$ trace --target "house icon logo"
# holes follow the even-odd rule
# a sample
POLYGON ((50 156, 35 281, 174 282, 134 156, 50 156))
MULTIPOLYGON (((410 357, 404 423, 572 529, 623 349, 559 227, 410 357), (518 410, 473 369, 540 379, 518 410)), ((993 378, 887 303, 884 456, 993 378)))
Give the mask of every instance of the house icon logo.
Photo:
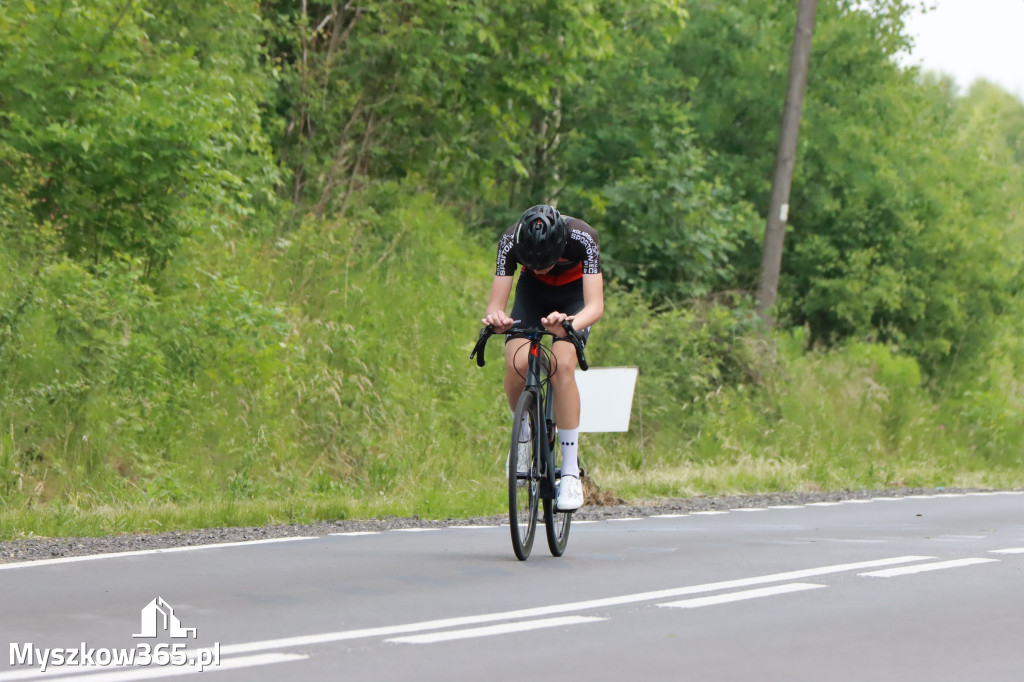
POLYGON ((180 621, 174 614, 174 609, 163 598, 158 596, 143 608, 141 612, 141 632, 132 636, 136 638, 155 638, 159 632, 167 632, 171 638, 185 638, 191 636, 194 640, 198 634, 196 628, 183 628, 180 621))

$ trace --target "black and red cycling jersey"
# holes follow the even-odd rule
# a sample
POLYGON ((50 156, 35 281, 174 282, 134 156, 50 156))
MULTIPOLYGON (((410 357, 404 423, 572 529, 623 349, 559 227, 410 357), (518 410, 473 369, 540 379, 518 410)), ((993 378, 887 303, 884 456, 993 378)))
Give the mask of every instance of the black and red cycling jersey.
MULTIPOLYGON (((560 286, 579 280, 585 274, 601 274, 599 239, 597 231, 584 221, 573 217, 564 216, 569 230, 569 237, 564 251, 561 257, 551 270, 543 274, 529 271, 532 276, 549 285, 560 286)), ((498 247, 496 265, 496 276, 513 276, 519 265, 515 258, 513 238, 516 227, 515 223, 500 236, 498 247)))

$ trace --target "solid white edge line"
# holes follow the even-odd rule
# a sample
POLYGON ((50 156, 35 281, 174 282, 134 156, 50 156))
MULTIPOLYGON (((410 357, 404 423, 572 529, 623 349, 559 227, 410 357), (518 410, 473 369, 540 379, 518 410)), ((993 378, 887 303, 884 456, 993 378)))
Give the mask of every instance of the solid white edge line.
POLYGON ((886 578, 931 571, 947 569, 1000 561, 999 559, 985 558, 968 558, 911 566, 907 566, 870 572, 860 573, 857 575, 865 577, 879 577, 886 578))
POLYGON ((11 563, 0 563, 0 570, 23 568, 89 561, 121 558, 190 551, 248 546, 284 542, 320 539, 314 536, 294 536, 296 537, 273 538, 249 541, 221 543, 143 550, 68 557, 11 563))
POLYGON ((382 637, 503 621, 528 619, 594 609, 639 603, 776 582, 783 582, 836 573, 935 559, 931 556, 902 556, 899 557, 806 569, 754 577, 596 599, 469 616, 455 617, 396 625, 365 628, 234 644, 221 645, 222 655, 246 653, 375 637, 382 637))
POLYGON ((694 608, 736 602, 746 600, 791 593, 828 587, 826 585, 809 583, 792 583, 775 586, 755 589, 712 596, 696 598, 658 604, 659 607, 680 608, 694 608))
MULTIPOLYGON (((78 682, 129 682, 133 680, 153 679, 200 673, 194 666, 177 666, 119 667, 115 669, 105 670, 98 666, 90 666, 83 668, 49 668, 45 673, 34 667, 30 670, 0 673, 0 682, 12 682, 16 680, 37 679, 59 680, 66 679, 78 682)), ((207 673, 302 660, 308 659, 307 654, 263 653, 254 655, 222 660, 218 666, 209 666, 202 671, 207 673)))
POLYGON ((379 531, 352 531, 348 532, 329 533, 330 536, 359 536, 378 535, 382 533, 379 531))
POLYGON ((391 529, 390 533, 391 532, 425 532, 437 530, 441 528, 432 528, 414 527, 409 528, 399 528, 391 529))
POLYGON ((567 616, 555 618, 527 621, 520 621, 482 627, 394 638, 384 640, 391 643, 425 644, 456 640, 482 637, 554 627, 566 626, 608 620, 604 617, 567 616))

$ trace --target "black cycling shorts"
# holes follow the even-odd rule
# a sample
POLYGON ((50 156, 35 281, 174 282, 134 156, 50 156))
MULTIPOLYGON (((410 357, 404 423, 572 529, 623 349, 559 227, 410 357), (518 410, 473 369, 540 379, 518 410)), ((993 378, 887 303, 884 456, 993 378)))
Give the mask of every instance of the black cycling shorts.
MULTIPOLYGON (((511 317, 522 322, 521 326, 542 328, 541 319, 555 310, 573 316, 583 309, 584 303, 582 278, 560 286, 549 285, 526 272, 521 272, 517 283, 511 317)), ((585 343, 589 337, 590 327, 579 331, 585 343)), ((506 341, 517 336, 513 334, 506 337, 506 341)))

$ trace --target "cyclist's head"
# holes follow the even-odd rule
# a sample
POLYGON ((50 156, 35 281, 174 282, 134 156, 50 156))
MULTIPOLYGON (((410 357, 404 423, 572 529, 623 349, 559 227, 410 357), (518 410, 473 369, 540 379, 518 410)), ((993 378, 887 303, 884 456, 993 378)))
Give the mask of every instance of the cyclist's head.
POLYGON ((537 205, 526 210, 522 215, 515 229, 514 240, 516 259, 529 270, 541 271, 552 267, 563 254, 569 235, 568 227, 565 220, 557 210, 547 205, 537 205))

